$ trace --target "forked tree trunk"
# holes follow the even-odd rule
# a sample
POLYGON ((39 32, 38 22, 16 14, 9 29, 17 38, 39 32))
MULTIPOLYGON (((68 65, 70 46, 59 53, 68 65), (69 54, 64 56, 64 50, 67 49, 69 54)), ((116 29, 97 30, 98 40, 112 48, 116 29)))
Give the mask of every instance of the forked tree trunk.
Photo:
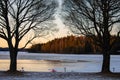
POLYGON ((10 51, 10 64, 9 71, 12 72, 16 72, 17 70, 17 52, 18 54, 17 50, 14 50, 10 51))
POLYGON ((108 52, 103 52, 103 58, 102 71, 100 72, 105 73, 110 73, 111 72, 110 69, 110 53, 108 52))

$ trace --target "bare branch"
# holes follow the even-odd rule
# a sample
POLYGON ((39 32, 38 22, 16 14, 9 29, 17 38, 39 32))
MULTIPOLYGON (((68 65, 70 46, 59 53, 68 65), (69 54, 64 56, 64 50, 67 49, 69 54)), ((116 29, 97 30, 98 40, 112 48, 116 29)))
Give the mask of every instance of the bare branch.
POLYGON ((118 0, 66 0, 64 4, 65 4, 64 11, 66 11, 66 14, 62 16, 65 18, 65 24, 69 26, 70 26, 71 30, 72 28, 73 33, 76 33, 80 35, 80 34, 92 36, 97 36, 97 38, 92 37, 94 41, 98 41, 95 43, 103 44, 99 46, 103 49, 107 49, 104 51, 110 51, 110 44, 111 46, 110 39, 112 38, 110 38, 112 34, 111 33, 112 29, 114 28, 117 23, 120 23, 120 1, 118 0))
MULTIPOLYGON (((3 37, 3 36, 9 39, 6 40, 10 40, 6 42, 12 43, 13 37, 15 39, 15 43, 14 45, 16 46, 13 46, 17 49, 19 45, 18 45, 20 41, 29 31, 34 30, 36 30, 33 28, 40 27, 42 26, 38 26, 41 24, 39 23, 42 23, 50 19, 54 13, 55 12, 56 2, 55 4, 52 0, 49 2, 46 1, 48 0, 1 0, 0 5, 0 28, 4 30, 2 30, 0 31, 2 39, 3 37)), ((32 40, 30 40, 26 43, 28 43, 32 40)), ((43 31, 46 29, 44 28, 45 29, 41 31, 43 31)), ((42 28, 38 28, 40 29, 42 28)), ((10 44, 12 45, 14 44, 10 44)))

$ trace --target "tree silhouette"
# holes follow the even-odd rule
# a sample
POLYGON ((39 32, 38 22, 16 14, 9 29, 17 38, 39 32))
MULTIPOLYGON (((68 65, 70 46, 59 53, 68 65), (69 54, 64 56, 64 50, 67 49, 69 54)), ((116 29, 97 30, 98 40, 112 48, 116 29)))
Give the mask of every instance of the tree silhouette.
POLYGON ((55 3, 51 1, 48 2, 48 0, 0 0, 0 37, 3 39, 7 41, 10 53, 10 66, 9 71, 13 72, 17 70, 17 57, 19 45, 20 42, 26 34, 27 34, 31 31, 34 32, 26 43, 24 47, 22 48, 25 48, 28 43, 29 43, 35 38, 42 35, 44 31, 49 29, 49 27, 46 27, 39 24, 42 24, 46 21, 50 19, 54 12, 55 7, 55 3))
POLYGON ((114 29, 115 29, 118 24, 119 26, 120 20, 120 0, 66 0, 64 4, 65 4, 65 8, 64 9, 66 12, 68 16, 64 15, 62 16, 66 18, 65 24, 70 26, 71 29, 74 33, 83 35, 87 36, 91 36, 91 37, 94 41, 95 44, 99 46, 102 50, 103 55, 103 59, 102 72, 110 72, 110 52, 115 42, 116 42, 120 35, 120 28, 118 28, 118 32, 116 29, 117 36, 115 40, 110 43, 111 39, 111 34, 113 30, 114 29))

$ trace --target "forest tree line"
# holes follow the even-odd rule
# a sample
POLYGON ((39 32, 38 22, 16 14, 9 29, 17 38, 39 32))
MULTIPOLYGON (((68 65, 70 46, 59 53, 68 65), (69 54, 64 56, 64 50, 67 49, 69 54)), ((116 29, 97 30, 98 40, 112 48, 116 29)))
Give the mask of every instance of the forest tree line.
MULTIPOLYGON (((87 54, 94 53, 100 53, 101 51, 100 47, 96 45, 95 44, 93 40, 92 41, 91 37, 87 36, 81 36, 77 37, 72 35, 70 36, 69 36, 61 38, 57 38, 53 40, 43 44, 39 43, 40 44, 35 44, 30 47, 29 52, 35 52, 50 53, 62 53, 77 54, 82 54, 80 53, 84 54, 83 53, 87 54)), ((113 47, 111 51, 111 52, 116 54, 117 53, 118 55, 117 51, 119 51, 120 47, 120 37, 119 39, 113 47)), ((111 38, 111 42, 114 40, 116 36, 112 36, 111 38)))

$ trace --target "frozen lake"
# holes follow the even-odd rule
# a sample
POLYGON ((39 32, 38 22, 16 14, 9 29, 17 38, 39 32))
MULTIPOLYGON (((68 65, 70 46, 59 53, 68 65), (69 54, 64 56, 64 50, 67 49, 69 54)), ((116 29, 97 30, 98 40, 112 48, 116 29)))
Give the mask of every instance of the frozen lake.
MULTIPOLYGON (((54 69, 58 72, 99 72, 101 71, 102 63, 102 55, 79 55, 63 54, 45 54, 39 53, 41 54, 31 53, 23 52, 19 52, 18 57, 18 70, 22 70, 23 67, 24 71, 28 71, 43 72, 49 72, 52 70, 50 69, 54 69)), ((9 68, 9 53, 7 52, 0 52, 0 70, 3 71, 8 70, 9 68)), ((112 55, 111 58, 111 65, 110 67, 112 72, 114 67, 115 70, 113 71, 118 72, 120 72, 120 55, 112 55)))

